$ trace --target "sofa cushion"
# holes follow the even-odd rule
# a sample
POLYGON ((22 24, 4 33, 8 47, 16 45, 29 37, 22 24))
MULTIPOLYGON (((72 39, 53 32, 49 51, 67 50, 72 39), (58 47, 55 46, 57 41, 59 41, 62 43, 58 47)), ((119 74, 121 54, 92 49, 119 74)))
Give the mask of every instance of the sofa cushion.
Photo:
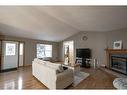
POLYGON ((64 70, 61 64, 53 63, 49 61, 45 61, 37 58, 35 58, 34 61, 40 64, 42 64, 51 68, 55 69, 57 73, 60 73, 64 71, 64 70))
POLYGON ((50 61, 52 59, 49 57, 45 57, 41 60, 46 61, 50 61))
POLYGON ((34 62, 41 64, 46 64, 46 61, 36 58, 35 57, 34 62))

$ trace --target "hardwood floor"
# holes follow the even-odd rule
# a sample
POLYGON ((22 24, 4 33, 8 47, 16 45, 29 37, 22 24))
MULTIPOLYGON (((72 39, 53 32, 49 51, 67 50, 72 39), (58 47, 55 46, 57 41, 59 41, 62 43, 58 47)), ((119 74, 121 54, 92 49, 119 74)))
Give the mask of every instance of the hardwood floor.
MULTIPOLYGON (((26 67, 20 68, 17 70, 8 72, 0 73, 0 89, 47 89, 47 87, 46 87, 34 77, 32 76, 31 67, 32 66, 28 66, 26 67)), ((82 71, 90 73, 90 76, 88 77, 84 80, 78 85, 75 87, 73 87, 71 86, 66 89, 114 89, 113 84, 112 86, 112 81, 117 77, 104 71, 100 69, 91 69, 93 68, 88 69, 84 68, 86 69, 82 69, 82 71)), ((46 73, 48 73, 47 71, 46 73)))
POLYGON ((83 69, 82 71, 89 73, 90 73, 90 76, 84 80, 76 87, 74 88, 77 89, 115 89, 113 86, 112 81, 113 83, 113 80, 117 77, 104 71, 100 69, 83 69))

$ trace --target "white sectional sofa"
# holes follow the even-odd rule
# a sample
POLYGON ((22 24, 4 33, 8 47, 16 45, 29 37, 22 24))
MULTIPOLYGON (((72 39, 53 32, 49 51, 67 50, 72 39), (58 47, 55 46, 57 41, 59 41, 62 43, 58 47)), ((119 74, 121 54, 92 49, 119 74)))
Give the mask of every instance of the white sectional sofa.
POLYGON ((67 87, 73 83, 73 70, 69 69, 63 70, 62 66, 59 64, 52 63, 48 61, 45 61, 35 58, 33 62, 32 63, 32 73, 34 77, 35 77, 47 87, 50 89, 63 89, 67 87))

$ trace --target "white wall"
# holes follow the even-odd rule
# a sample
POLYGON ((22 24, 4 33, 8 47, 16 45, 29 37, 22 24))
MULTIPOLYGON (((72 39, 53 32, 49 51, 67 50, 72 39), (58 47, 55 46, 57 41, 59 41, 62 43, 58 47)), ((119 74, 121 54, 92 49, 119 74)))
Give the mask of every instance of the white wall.
MULTIPOLYGON (((75 57, 76 55, 76 48, 88 48, 92 49, 92 58, 97 58, 100 64, 105 64, 106 60, 106 56, 105 51, 104 49, 108 48, 112 49, 113 47, 113 42, 115 41, 122 40, 123 44, 123 49, 127 49, 127 28, 123 28, 125 29, 120 29, 107 32, 103 33, 101 32, 83 32, 85 33, 81 32, 76 34, 72 36, 67 39, 64 40, 67 41, 72 40, 74 41, 75 57), (84 35, 88 36, 88 40, 86 41, 81 40, 84 35)), ((60 42, 59 45, 59 59, 63 61, 63 50, 62 43, 64 42, 60 42)))
MULTIPOLYGON (((99 64, 104 64, 105 60, 105 52, 104 50, 107 46, 106 38, 105 33, 95 32, 88 32, 90 33, 86 32, 82 32, 78 33, 64 40, 67 41, 73 40, 74 42, 74 60, 76 57, 76 49, 79 48, 90 48, 92 51, 92 58, 96 58, 98 60, 99 64), (82 39, 82 38, 85 34, 88 38, 89 39, 85 41, 83 40, 82 39)), ((60 51, 59 56, 60 58, 59 59, 63 61, 63 49, 62 44, 64 42, 59 43, 60 50, 58 51, 60 51)))
POLYGON ((106 47, 111 48, 113 48, 113 42, 115 41, 122 40, 123 44, 123 49, 127 49, 127 28, 123 28, 125 29, 114 30, 107 33, 107 42, 108 46, 106 47))
POLYGON ((8 36, 0 36, 0 41, 1 39, 4 40, 11 40, 20 41, 25 43, 24 46, 25 51, 24 56, 25 54, 25 60, 24 58, 25 62, 25 65, 31 65, 33 60, 36 56, 36 44, 38 43, 47 44, 51 44, 53 49, 52 48, 53 52, 52 51, 53 55, 53 59, 59 58, 58 57, 58 49, 59 51, 58 47, 59 49, 58 45, 59 46, 57 42, 53 42, 40 40, 29 39, 23 38, 14 37, 8 36))

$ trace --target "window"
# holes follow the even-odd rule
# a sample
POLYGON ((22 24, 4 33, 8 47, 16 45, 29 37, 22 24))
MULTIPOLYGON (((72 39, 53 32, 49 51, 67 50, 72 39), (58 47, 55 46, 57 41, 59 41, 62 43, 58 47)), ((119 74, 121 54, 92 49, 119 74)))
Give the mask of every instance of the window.
POLYGON ((6 56, 10 56, 15 55, 16 49, 16 44, 10 43, 6 43, 6 56))
POLYGON ((20 43, 20 55, 23 55, 23 43, 20 43))
POLYGON ((52 45, 41 44, 37 44, 37 58, 50 57, 52 57, 52 45))

